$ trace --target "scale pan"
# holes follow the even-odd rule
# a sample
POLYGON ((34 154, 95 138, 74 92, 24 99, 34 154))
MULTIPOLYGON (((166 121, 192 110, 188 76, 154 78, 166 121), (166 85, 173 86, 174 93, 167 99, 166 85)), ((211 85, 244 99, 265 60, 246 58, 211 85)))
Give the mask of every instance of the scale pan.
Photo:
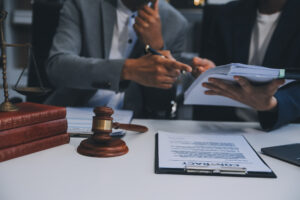
POLYGON ((52 90, 48 88, 32 87, 15 87, 12 89, 19 93, 26 96, 43 96, 50 92, 52 90))

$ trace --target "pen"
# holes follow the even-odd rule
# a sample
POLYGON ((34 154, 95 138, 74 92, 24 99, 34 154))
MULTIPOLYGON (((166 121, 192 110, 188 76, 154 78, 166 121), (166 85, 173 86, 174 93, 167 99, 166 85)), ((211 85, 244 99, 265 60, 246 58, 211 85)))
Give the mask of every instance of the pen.
POLYGON ((146 53, 150 53, 154 55, 158 55, 162 57, 166 58, 166 57, 154 49, 149 45, 146 45, 145 47, 145 51, 146 53))
MULTIPOLYGON (((158 55, 164 58, 165 58, 167 57, 163 55, 154 49, 149 45, 146 45, 145 48, 145 53, 151 53, 153 55, 158 55)), ((181 71, 182 74, 185 74, 187 72, 185 71, 181 71)))

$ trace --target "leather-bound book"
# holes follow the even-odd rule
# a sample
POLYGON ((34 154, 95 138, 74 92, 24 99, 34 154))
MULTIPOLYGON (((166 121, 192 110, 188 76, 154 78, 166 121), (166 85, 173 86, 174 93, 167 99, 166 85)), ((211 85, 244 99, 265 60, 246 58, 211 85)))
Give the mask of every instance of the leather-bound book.
POLYGON ((65 118, 66 116, 66 110, 64 107, 60 107, 41 104, 26 102, 17 104, 16 105, 19 109, 18 111, 12 112, 0 112, 0 130, 5 130, 20 127, 53 120, 65 118))
POLYGON ((69 135, 68 133, 65 133, 38 140, 24 144, 19 145, 3 149, 0 149, 0 162, 22 156, 32 153, 47 149, 64 144, 65 144, 69 143, 70 139, 69 135))
POLYGON ((21 127, 17 128, 0 131, 0 149, 6 148, 26 143, 40 139, 67 132, 67 119, 59 119, 57 120, 49 121, 31 125, 21 127))

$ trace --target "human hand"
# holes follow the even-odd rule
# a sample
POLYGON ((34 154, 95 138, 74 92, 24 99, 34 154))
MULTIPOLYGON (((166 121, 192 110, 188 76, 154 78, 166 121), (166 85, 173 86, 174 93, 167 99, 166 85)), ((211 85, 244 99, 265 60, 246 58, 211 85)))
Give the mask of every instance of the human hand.
POLYGON ((214 68, 215 66, 214 62, 213 62, 210 60, 198 57, 194 57, 192 62, 192 66, 193 70, 192 71, 192 75, 196 78, 203 73, 209 69, 214 68))
POLYGON ((265 85, 257 86, 251 85, 249 81, 242 77, 236 76, 233 78, 237 81, 237 85, 225 83, 224 80, 213 78, 209 78, 209 83, 203 83, 203 86, 209 89, 205 94, 210 95, 219 95, 227 97, 245 104, 253 108, 258 111, 268 111, 274 109, 277 105, 277 100, 274 96, 280 85, 284 84, 284 80, 280 79, 273 80, 273 81, 265 85))
POLYGON ((160 53, 166 57, 163 57, 158 55, 154 55, 148 54, 144 56, 137 59, 128 59, 126 60, 123 68, 122 75, 123 80, 131 80, 136 82, 142 85, 150 87, 154 87, 163 89, 167 89, 171 88, 176 81, 178 76, 180 75, 180 71, 183 70, 190 72, 192 71, 192 68, 189 66, 179 62, 173 59, 169 51, 161 51, 160 53))
POLYGON ((139 38, 145 45, 149 44, 152 48, 157 49, 161 49, 164 47, 164 43, 162 35, 161 24, 161 22, 159 12, 159 8, 158 4, 159 0, 155 0, 151 2, 153 3, 153 8, 151 8, 147 5, 142 6, 138 11, 138 15, 135 19, 134 29, 136 32, 139 38))

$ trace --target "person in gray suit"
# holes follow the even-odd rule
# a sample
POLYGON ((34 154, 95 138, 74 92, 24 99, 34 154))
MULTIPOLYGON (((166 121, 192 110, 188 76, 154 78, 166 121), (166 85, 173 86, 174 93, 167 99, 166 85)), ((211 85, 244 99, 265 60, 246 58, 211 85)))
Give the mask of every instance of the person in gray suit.
POLYGON ((173 7, 164 1, 134 0, 67 0, 64 5, 61 14, 59 23, 47 63, 46 69, 50 80, 57 89, 44 103, 63 106, 108 106, 118 109, 122 108, 134 110, 134 117, 148 117, 154 113, 165 113, 169 108, 170 102, 174 96, 174 85, 181 70, 191 71, 191 67, 182 63, 175 61, 171 55, 178 55, 183 49, 187 22, 173 7), (159 50, 169 49, 170 51, 160 51, 165 57, 154 55, 144 55, 144 48, 146 43, 159 50))

